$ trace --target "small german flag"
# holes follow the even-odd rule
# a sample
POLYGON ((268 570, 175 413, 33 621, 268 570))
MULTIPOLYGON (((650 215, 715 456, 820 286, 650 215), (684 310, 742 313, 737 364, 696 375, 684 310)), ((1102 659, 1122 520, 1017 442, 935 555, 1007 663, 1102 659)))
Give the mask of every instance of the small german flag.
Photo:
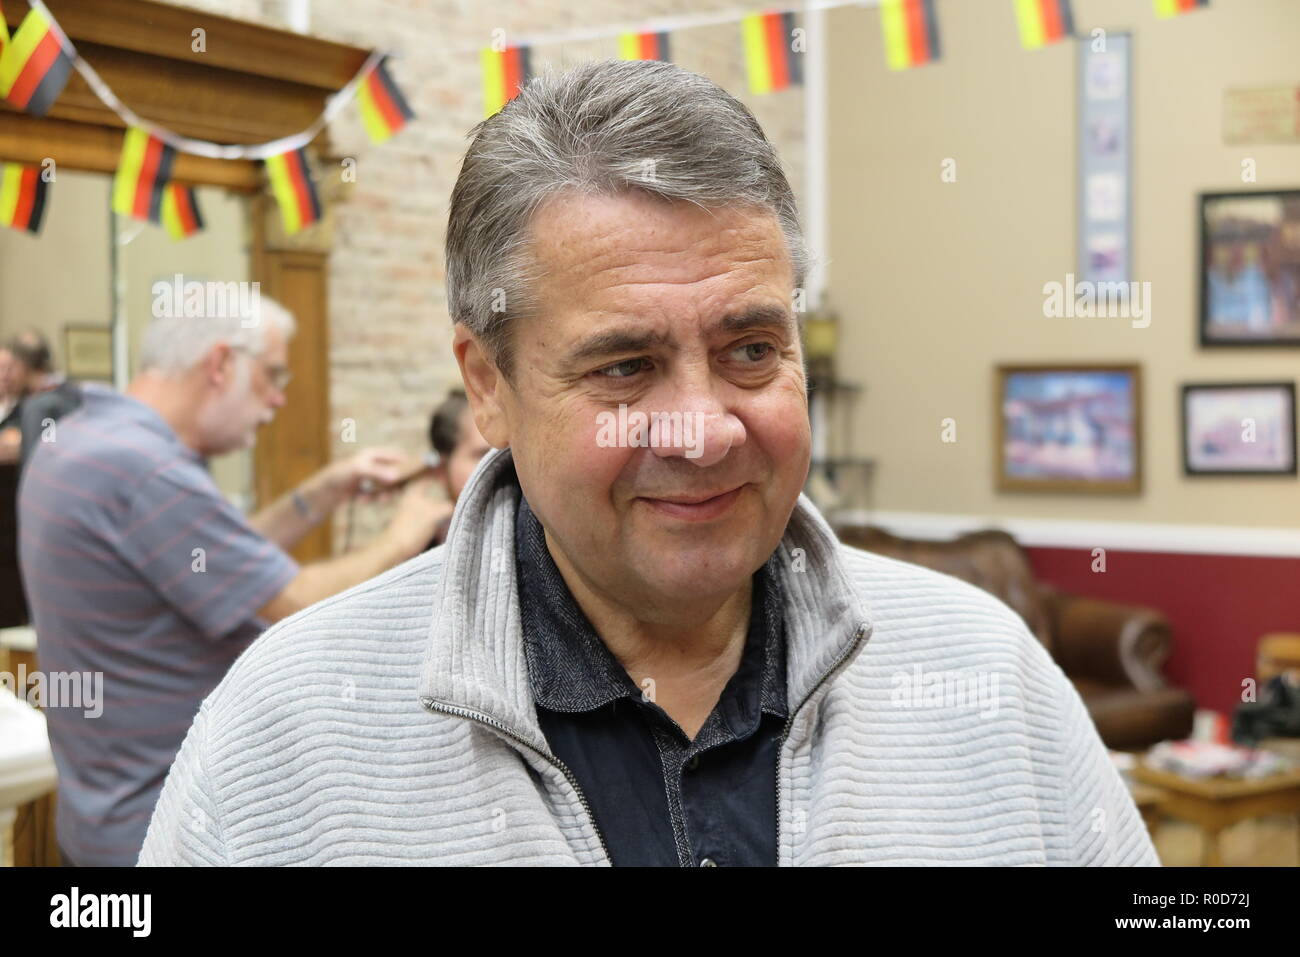
POLYGON ((669 36, 667 32, 648 32, 646 33, 624 33, 619 35, 619 55, 622 60, 654 60, 667 61, 671 59, 669 51, 669 36))
POLYGON ((1170 18, 1193 11, 1198 8, 1207 7, 1210 0, 1153 0, 1156 15, 1160 18, 1170 18))
POLYGON ((321 203, 315 186, 312 180, 305 147, 267 158, 264 162, 274 195, 279 206, 286 235, 292 235, 321 219, 321 203))
POLYGON ((2 3, 0 5, 0 63, 3 63, 3 53, 10 40, 10 35, 8 29, 7 22, 4 16, 2 3))
POLYGON ((802 83, 802 64, 800 56, 791 49, 792 32, 795 28, 794 13, 746 14, 741 23, 741 27, 749 86, 751 93, 764 94, 802 83))
POLYGON ((1072 35, 1074 30, 1070 0, 1014 0, 1022 46, 1026 49, 1037 49, 1060 41, 1072 35))
POLYGON ((12 163, 2 163, 0 167, 0 225, 22 230, 35 234, 40 230, 46 203, 47 184, 44 180, 38 167, 12 163))
POLYGON ((33 8, 28 13, 10 40, 3 44, 3 52, 0 56, 0 95, 17 107, 39 117, 46 114, 64 88, 72 70, 75 52, 60 28, 45 16, 41 9, 33 8))
POLYGON ((117 214, 157 223, 161 221, 164 187, 170 179, 176 150, 141 128, 132 127, 127 130, 114 182, 112 208, 117 214))
POLYGON ((358 95, 363 123, 369 137, 374 144, 383 143, 406 125, 415 115, 388 72, 385 58, 378 62, 361 84, 358 95))
POLYGON ((165 185, 162 207, 162 222, 172 239, 179 240, 190 236, 204 228, 203 220, 198 206, 194 188, 177 183, 172 182, 165 185))
POLYGON ((485 116, 492 116, 518 94, 520 88, 531 79, 530 48, 526 46, 509 47, 502 51, 485 48, 481 51, 481 59, 485 116))
POLYGON ((933 0, 881 0, 880 10, 887 65, 892 70, 902 70, 938 60, 940 56, 939 36, 933 0))

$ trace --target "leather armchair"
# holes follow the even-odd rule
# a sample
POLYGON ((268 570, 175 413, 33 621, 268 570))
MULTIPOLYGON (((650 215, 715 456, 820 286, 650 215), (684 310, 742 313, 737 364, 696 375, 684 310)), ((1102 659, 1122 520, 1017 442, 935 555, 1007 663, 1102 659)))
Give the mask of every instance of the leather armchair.
POLYGON ((1188 692, 1168 686, 1160 671, 1171 650, 1172 638, 1167 620, 1157 610, 1064 593, 1035 579, 1027 555, 1011 535, 997 529, 972 532, 950 541, 904 539, 875 526, 842 526, 836 530, 844 543, 927 567, 958 577, 992 593, 1018 613, 1079 691, 1104 743, 1113 750, 1139 751, 1161 740, 1185 738, 1191 734, 1194 703, 1188 692))

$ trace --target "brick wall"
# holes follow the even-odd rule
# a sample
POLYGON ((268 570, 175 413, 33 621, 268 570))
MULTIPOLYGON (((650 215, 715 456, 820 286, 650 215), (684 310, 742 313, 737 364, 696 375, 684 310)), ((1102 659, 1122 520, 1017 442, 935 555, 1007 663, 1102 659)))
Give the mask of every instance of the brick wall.
MULTIPOLYGON (((393 73, 419 120, 380 148, 370 145, 351 109, 329 128, 334 151, 357 159, 357 180, 336 212, 330 283, 331 388, 337 456, 356 449, 340 441, 337 425, 344 417, 356 420, 358 444, 389 444, 424 452, 429 411, 448 388, 459 383, 459 374, 449 348, 451 328, 446 308, 442 251, 449 196, 467 143, 466 132, 483 117, 477 48, 488 44, 495 28, 511 33, 541 33, 599 25, 636 23, 650 17, 710 9, 698 0, 616 0, 577 4, 548 0, 314 0, 309 31, 320 37, 394 52, 393 73)), ((755 98, 747 93, 738 23, 674 32, 671 40, 673 61, 713 79, 749 104, 780 152, 797 196, 803 193, 803 99, 797 88, 755 98)), ((199 9, 275 26, 287 26, 283 0, 172 0, 199 9)), ((532 52, 534 71, 618 54, 614 38, 577 44, 538 46, 532 52)), ((383 511, 357 509, 356 544, 382 525, 383 511)))

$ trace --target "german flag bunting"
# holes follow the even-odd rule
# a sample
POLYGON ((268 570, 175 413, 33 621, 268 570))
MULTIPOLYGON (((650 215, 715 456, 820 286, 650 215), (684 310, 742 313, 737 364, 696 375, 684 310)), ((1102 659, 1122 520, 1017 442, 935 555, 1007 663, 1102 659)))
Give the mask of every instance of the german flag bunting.
POLYGON ((1022 47, 1029 50, 1042 48, 1046 45, 1056 43, 1072 35, 1074 30, 1070 0, 1014 0, 1022 47))
POLYGON ((12 36, 3 45, 3 51, 0 55, 0 95, 16 107, 39 117, 46 114, 64 88, 72 70, 74 51, 60 28, 46 17, 42 9, 32 8, 12 36))
POLYGON ((267 158, 264 162, 273 192, 279 206, 286 235, 292 235, 321 219, 322 209, 318 193, 312 180, 305 147, 267 158))
POLYGON ((384 142, 407 125, 414 115, 403 95, 387 71, 386 58, 379 61, 360 85, 358 95, 363 123, 370 140, 377 145, 384 142))
POLYGON ((114 182, 112 208, 118 214, 155 223, 161 222, 164 188, 171 177, 176 150, 137 126, 127 129, 114 182))
POLYGON ((623 33, 619 35, 619 50, 620 60, 650 60, 671 61, 668 32, 646 32, 644 33, 623 33))
POLYGON ((193 187, 173 182, 165 185, 162 204, 162 223, 173 240, 178 240, 186 238, 203 229, 204 225, 193 187))
POLYGON ((46 204, 47 184, 44 180, 38 167, 6 162, 0 165, 0 225, 36 234, 40 230, 46 204))
POLYGON ((10 35, 3 11, 3 5, 0 3, 0 63, 3 63, 3 57, 4 49, 8 44, 10 40, 10 35))
POLYGON ((1193 11, 1199 8, 1203 8, 1209 6, 1209 0, 1153 0, 1156 14, 1159 18, 1170 18, 1193 11))
POLYGON ((802 83, 802 68, 801 55, 792 51, 792 32, 795 27, 794 13, 764 13, 747 15, 742 19, 741 26, 749 88, 752 93, 764 94, 802 83))
POLYGON ((936 61, 940 56, 939 35, 933 0, 881 0, 880 12, 887 65, 892 70, 902 70, 936 61))
POLYGON ((480 54, 485 116, 492 116, 510 100, 514 98, 531 77, 530 47, 520 46, 498 51, 485 47, 480 54))

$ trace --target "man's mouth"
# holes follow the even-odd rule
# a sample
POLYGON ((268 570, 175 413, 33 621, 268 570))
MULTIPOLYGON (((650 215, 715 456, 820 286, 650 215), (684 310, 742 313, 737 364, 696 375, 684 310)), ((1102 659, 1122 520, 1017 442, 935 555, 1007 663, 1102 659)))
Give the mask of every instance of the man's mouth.
POLYGON ((661 514, 681 520, 702 522, 713 520, 727 513, 738 500, 745 486, 741 485, 725 491, 674 495, 661 497, 643 496, 639 499, 661 514))

